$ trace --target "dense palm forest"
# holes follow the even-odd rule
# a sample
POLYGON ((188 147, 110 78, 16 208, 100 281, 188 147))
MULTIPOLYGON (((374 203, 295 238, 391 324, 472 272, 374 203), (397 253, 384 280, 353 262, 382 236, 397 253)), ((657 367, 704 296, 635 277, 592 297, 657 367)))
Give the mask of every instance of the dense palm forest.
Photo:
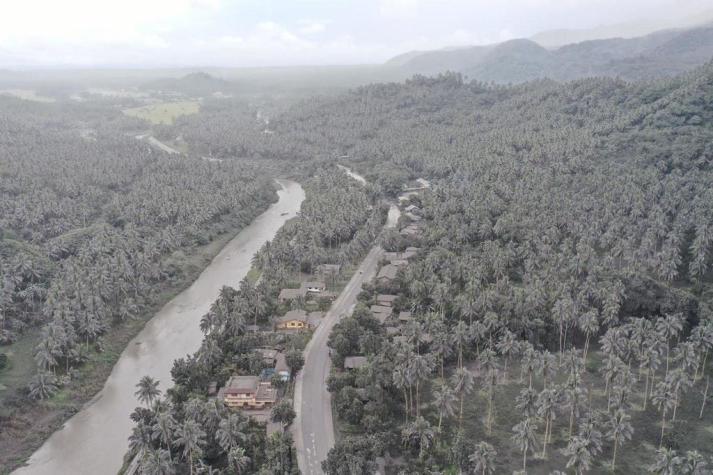
POLYGON ((367 288, 362 297, 368 305, 380 291, 399 294, 398 308, 413 311, 416 321, 401 329, 402 337, 394 341, 364 308, 338 326, 332 339, 337 369, 348 354, 368 355, 370 366, 355 373, 336 370, 330 388, 344 434, 323 467, 329 473, 353 473, 372 469, 375 458, 389 453, 406 474, 458 469, 464 472, 493 473, 526 468, 540 474, 555 470, 675 473, 705 473, 710 467, 710 371, 713 238, 713 128, 713 66, 707 65, 687 75, 655 82, 631 83, 609 78, 591 78, 563 84, 542 80, 512 87, 492 86, 449 74, 434 78, 416 77, 402 84, 374 84, 335 98, 314 99, 290 108, 270 119, 270 134, 256 128, 237 142, 227 135, 217 146, 253 157, 350 162, 387 194, 395 194, 405 179, 423 176, 434 179, 434 191, 414 202, 423 208, 425 228, 421 244, 427 251, 388 287, 367 288))
MULTIPOLYGON (((1 380, 2 438, 5 442, 24 434, 35 407, 27 400, 45 400, 70 383, 87 398, 101 381, 82 381, 78 370, 87 360, 102 358, 107 333, 144 319, 193 275, 199 261, 186 256, 222 235, 232 236, 275 200, 275 185, 261 172, 235 162, 219 163, 164 153, 133 137, 144 125, 103 104, 38 104, 2 97, 0 111, 0 346, 0 371, 6 367, 12 380, 1 380), (14 351, 18 347, 31 347, 28 353, 14 351)), ((56 414, 61 418, 68 416, 60 408, 56 414)))

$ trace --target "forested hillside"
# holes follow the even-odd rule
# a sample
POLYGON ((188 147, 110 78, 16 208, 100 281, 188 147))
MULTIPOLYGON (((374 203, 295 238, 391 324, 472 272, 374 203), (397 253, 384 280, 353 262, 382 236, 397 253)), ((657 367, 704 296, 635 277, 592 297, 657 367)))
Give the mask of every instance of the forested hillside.
POLYGON ((666 30, 631 39, 615 38, 586 41, 565 45, 555 49, 547 49, 530 40, 518 39, 492 45, 468 47, 445 50, 408 53, 392 59, 386 65, 414 74, 436 74, 454 70, 479 81, 503 83, 516 83, 544 78, 563 81, 596 76, 619 77, 630 80, 643 80, 672 76, 694 68, 711 59, 713 48, 713 26, 707 26, 685 30, 666 30))
MULTIPOLYGON (((392 285, 367 289, 362 298, 370 306, 377 292, 399 294, 398 308, 414 312, 414 321, 402 330, 402 339, 387 333, 362 309, 337 329, 335 339, 352 342, 349 352, 367 356, 370 365, 358 372, 336 373, 330 386, 344 435, 323 467, 329 473, 342 473, 346 464, 370 471, 378 455, 402 456, 407 474, 447 469, 513 471, 525 465, 536 474, 573 467, 579 473, 619 466, 623 472, 699 473, 710 454, 711 413, 706 410, 710 372, 713 235, 713 66, 709 64, 686 75, 650 83, 632 83, 611 79, 585 79, 563 84, 542 80, 512 87, 490 86, 452 73, 434 78, 416 77, 403 84, 376 84, 340 96, 303 102, 270 119, 270 132, 246 129, 244 134, 218 137, 215 146, 228 150, 238 144, 252 157, 349 162, 388 193, 396 193, 406 179, 424 176, 434 180, 434 191, 413 202, 424 209, 423 258, 400 273, 392 285)), ((348 355, 336 353, 335 367, 348 355)))

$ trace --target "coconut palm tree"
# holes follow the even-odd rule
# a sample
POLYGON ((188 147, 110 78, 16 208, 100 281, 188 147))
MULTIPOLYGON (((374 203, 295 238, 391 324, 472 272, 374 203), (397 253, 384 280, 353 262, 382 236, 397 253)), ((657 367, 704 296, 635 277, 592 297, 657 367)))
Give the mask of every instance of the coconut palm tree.
POLYGON ((139 459, 139 473, 143 475, 172 475, 175 473, 175 469, 171 460, 168 451, 160 448, 158 449, 150 449, 145 452, 144 456, 139 459))
POLYGON ((616 410, 609 420, 609 430, 607 433, 607 437, 614 442, 613 455, 611 465, 611 470, 615 471, 616 459, 618 446, 627 440, 630 440, 633 434, 633 428, 630 422, 631 417, 620 408, 616 410))
POLYGON ((148 376, 143 376, 136 386, 138 388, 135 395, 139 401, 143 403, 148 407, 150 407, 153 401, 160 396, 161 392, 158 388, 159 382, 148 376))
POLYGON ((434 392, 434 400, 433 404, 436 408, 439 414, 438 427, 437 429, 439 434, 441 431, 443 416, 449 417, 453 416, 458 399, 454 391, 446 382, 442 382, 439 387, 434 392))
POLYGON ((228 453, 228 461, 229 465, 234 471, 238 475, 245 473, 248 467, 250 462, 250 458, 246 454, 244 448, 240 447, 233 447, 228 453))
POLYGON ((162 411, 157 414, 155 423, 152 427, 152 435, 154 439, 158 440, 165 446, 168 453, 169 460, 171 460, 171 444, 176 426, 176 421, 168 411, 162 411))
POLYGON ((662 414, 660 443, 658 447, 662 447, 666 424, 666 416, 668 411, 673 409, 675 402, 675 395, 672 387, 669 381, 662 381, 657 384, 652 397, 652 401, 661 412, 662 414))
POLYGON ((473 471, 482 475, 489 475, 495 473, 495 460, 497 453, 493 446, 487 442, 481 441, 480 443, 476 444, 473 452, 468 457, 469 461, 473 464, 473 471))
POLYGON ((202 456, 205 439, 206 434, 194 420, 188 419, 176 430, 177 439, 174 441, 176 445, 183 447, 182 453, 184 458, 188 461, 190 474, 192 475, 194 470, 194 460, 202 456))
POLYGON ((656 453, 656 457, 654 463, 649 468, 650 472, 660 475, 680 475, 683 462, 682 458, 679 456, 677 451, 669 448, 659 448, 656 453))
POLYGON ((497 379, 497 362, 495 353, 492 349, 488 348, 481 352, 478 359, 481 367, 485 374, 486 384, 488 391, 488 411, 487 420, 488 434, 490 435, 492 431, 493 413, 493 394, 497 379))
POLYGON ((543 444, 542 459, 546 458, 546 453, 547 445, 551 437, 552 424, 554 420, 559 403, 559 392, 555 389, 545 389, 538 395, 536 404, 538 416, 542 418, 545 422, 545 431, 543 439, 543 444))
POLYGON ((419 459, 423 460, 430 449, 435 438, 435 434, 427 420, 419 416, 402 430, 402 439, 404 444, 412 448, 418 448, 419 459))
POLYGON ((402 390, 404 395, 405 409, 406 420, 408 421, 411 411, 408 389, 410 385, 408 369, 405 363, 401 364, 397 364, 392 373, 392 379, 393 383, 398 389, 402 390))
POLYGON ((537 366, 539 371, 543 377, 543 389, 547 389, 547 383, 550 378, 555 374, 558 368, 557 365, 557 361, 555 355, 553 355, 547 350, 538 353, 538 357, 537 366))
POLYGON ((580 475, 591 469, 592 457, 591 445, 582 436, 576 436, 571 438, 566 448, 562 451, 564 455, 568 457, 566 468, 574 468, 576 475, 580 475))
POLYGON ((39 371, 32 379, 28 385, 30 399, 38 399, 42 400, 50 398, 58 389, 56 378, 50 373, 43 371, 39 371))
POLYGON ((656 324, 656 329, 660 336, 666 343, 666 368, 665 377, 668 376, 669 366, 670 346, 671 339, 679 335, 683 328, 683 316, 679 313, 674 314, 668 314, 664 317, 657 319, 656 324))
POLYGON ((503 332, 499 340, 496 344, 496 348, 499 353, 505 358, 504 371, 505 377, 507 377, 508 365, 510 358, 516 353, 517 349, 517 343, 514 334, 506 328, 503 332))
POLYGON ((527 417, 512 428, 513 434, 512 438, 523 453, 523 471, 526 472, 527 452, 532 448, 534 450, 536 441, 535 436, 536 427, 531 418, 527 417))
POLYGON ((415 354, 409 361, 409 371, 415 381, 416 397, 416 417, 420 417, 420 382, 428 379, 433 369, 432 358, 428 355, 415 354))
POLYGON ((225 453, 228 454, 232 450, 240 445, 245 443, 247 439, 246 437, 247 423, 244 417, 239 414, 231 414, 226 418, 221 420, 217 431, 216 432, 216 436, 218 443, 225 453))
POLYGON ((534 389, 527 387, 529 388, 523 388, 520 393, 516 398, 516 408, 522 412, 523 417, 534 418, 537 414, 537 402, 538 394, 534 389))
POLYGON ((455 393, 459 395, 460 400, 459 423, 459 427, 462 427, 464 403, 464 398, 473 390, 474 378, 472 372, 464 367, 458 367, 451 377, 451 384, 455 393))

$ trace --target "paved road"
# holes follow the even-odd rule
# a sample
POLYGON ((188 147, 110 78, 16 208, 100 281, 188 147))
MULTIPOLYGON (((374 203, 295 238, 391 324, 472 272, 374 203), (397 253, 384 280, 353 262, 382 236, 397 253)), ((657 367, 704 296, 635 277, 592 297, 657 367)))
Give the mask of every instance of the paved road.
MULTIPOLYGON (((363 282, 369 281, 375 276, 380 258, 384 251, 379 247, 374 247, 367 255, 350 281, 336 300, 315 332, 305 350, 305 362, 303 370, 296 376, 294 406, 297 416, 292 426, 300 470, 303 475, 323 474, 320 463, 326 459, 328 452, 333 446, 335 441, 331 407, 331 396, 326 387, 326 382, 330 372, 330 361, 327 341, 332 329, 342 316, 350 314, 354 307, 363 282)), ((394 227, 400 213, 396 207, 392 205, 386 227, 394 227)))

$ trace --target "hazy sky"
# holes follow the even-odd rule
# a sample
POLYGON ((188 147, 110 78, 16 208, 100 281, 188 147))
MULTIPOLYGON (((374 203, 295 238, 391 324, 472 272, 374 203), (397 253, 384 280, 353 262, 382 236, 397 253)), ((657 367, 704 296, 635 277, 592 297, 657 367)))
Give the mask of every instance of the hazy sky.
POLYGON ((495 42, 516 37, 527 37, 539 31, 560 28, 585 28, 614 23, 673 21, 713 8, 710 0, 0 0, 0 67, 19 66, 241 66, 375 63, 409 50, 495 42))

